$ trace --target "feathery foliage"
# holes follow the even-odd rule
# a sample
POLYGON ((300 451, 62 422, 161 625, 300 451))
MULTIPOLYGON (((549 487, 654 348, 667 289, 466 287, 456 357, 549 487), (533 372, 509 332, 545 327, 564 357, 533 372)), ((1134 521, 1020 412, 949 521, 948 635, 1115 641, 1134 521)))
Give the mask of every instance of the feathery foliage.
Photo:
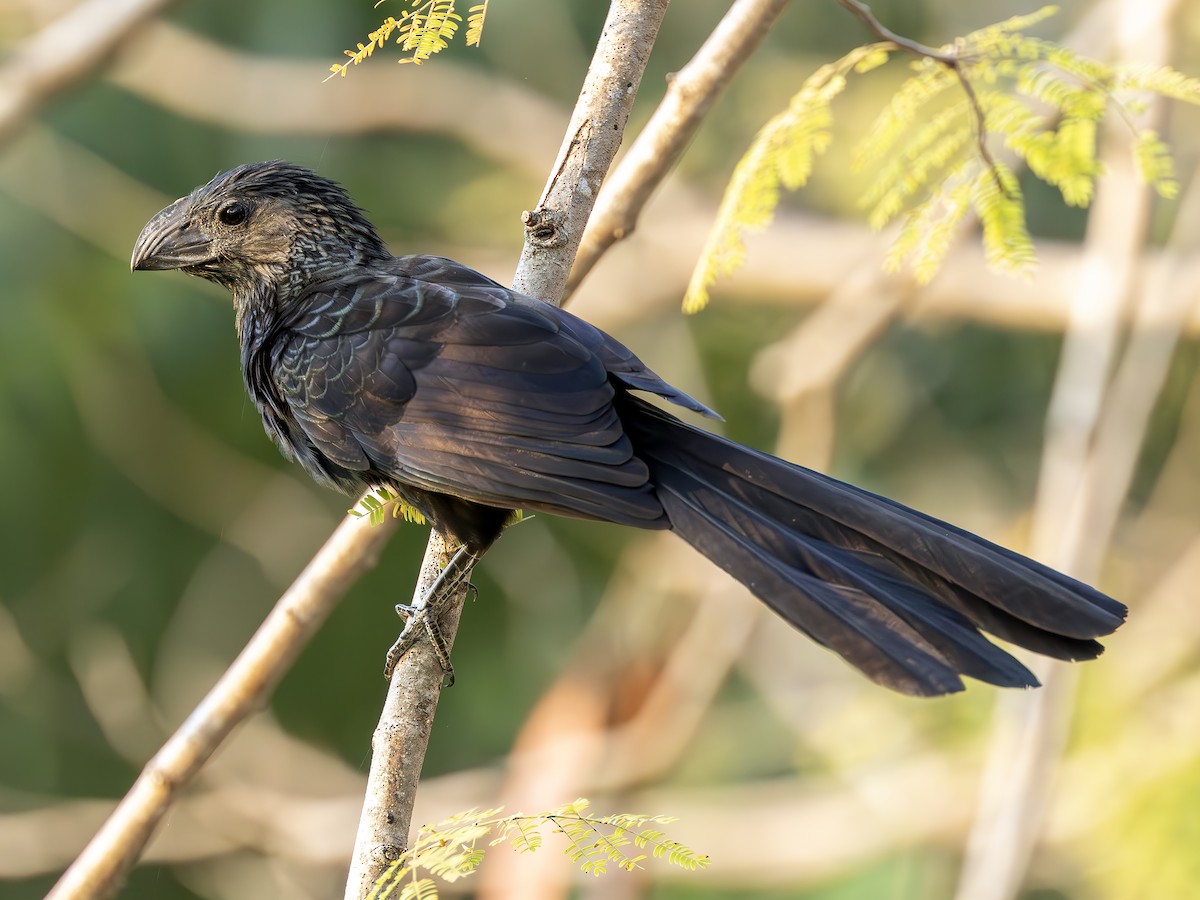
POLYGON ((483 860, 487 848, 507 843, 519 852, 533 852, 543 845, 543 828, 563 835, 568 843, 564 852, 586 874, 601 876, 612 866, 631 872, 648 858, 664 859, 671 864, 691 871, 708 866, 709 858, 669 838, 657 826, 675 821, 669 817, 633 814, 598 816, 588 811, 589 801, 580 799, 559 808, 538 814, 501 815, 503 809, 471 810, 456 815, 436 825, 422 827, 413 846, 379 878, 367 900, 437 900, 437 884, 422 872, 450 883, 474 873, 483 860), (630 853, 643 849, 649 853, 630 853))
MULTIPOLYGON (((335 75, 345 76, 350 66, 362 63, 393 38, 405 55, 398 62, 419 64, 446 48, 457 32, 463 17, 456 12, 456 0, 407 0, 410 8, 401 12, 399 18, 389 16, 373 31, 368 34, 368 43, 357 43, 357 49, 343 51, 350 61, 332 65, 327 80, 335 75)), ((472 7, 468 11, 467 46, 478 46, 480 42, 489 0, 472 7)))
POLYGON ((468 13, 468 29, 466 37, 467 46, 480 46, 482 33, 490 0, 485 0, 481 4, 471 7, 468 13))
POLYGON ((708 291, 718 278, 728 275, 741 266, 745 258, 744 236, 748 231, 764 229, 771 221, 783 187, 794 191, 806 184, 811 174, 815 157, 826 150, 832 139, 832 101, 846 86, 848 74, 854 71, 865 72, 887 61, 889 51, 884 44, 858 48, 835 63, 824 65, 808 79, 785 111, 775 116, 765 125, 735 169, 685 296, 684 307, 687 312, 699 311, 708 301, 708 291))
POLYGON ((364 495, 356 506, 348 510, 348 514, 359 518, 368 517, 373 527, 382 524, 390 507, 393 518, 403 517, 408 523, 425 524, 425 518, 422 513, 400 499, 398 495, 387 486, 378 486, 371 493, 364 495))
POLYGON ((1023 33, 1057 11, 1051 6, 978 30, 939 50, 883 42, 859 48, 812 74, 784 110, 760 130, 734 171, 684 299, 686 312, 706 306, 712 285, 744 262, 746 234, 769 225, 783 189, 801 188, 811 175, 814 159, 832 142, 832 101, 844 90, 848 76, 876 69, 898 51, 918 52, 910 77, 902 83, 859 144, 854 159, 856 168, 875 169, 861 200, 871 226, 878 229, 901 216, 904 221, 885 263, 891 270, 907 265, 920 283, 930 280, 971 213, 978 220, 988 264, 997 270, 1027 274, 1036 261, 1017 178, 1012 169, 992 156, 1001 149, 1059 192, 1069 206, 1088 206, 1103 168, 1097 157, 1099 126, 1106 114, 1114 109, 1135 133, 1135 159, 1142 178, 1164 198, 1175 197, 1178 187, 1169 150, 1156 132, 1135 126, 1131 114, 1138 109, 1138 95, 1153 94, 1200 105, 1200 81, 1166 67, 1120 67, 1089 59, 1053 42, 1023 33))
MULTIPOLYGON (((421 512, 404 501, 392 489, 385 485, 380 485, 361 498, 356 506, 347 510, 348 514, 359 518, 368 517, 372 526, 377 526, 384 523, 389 507, 393 518, 403 518, 406 522, 420 525, 425 524, 427 520, 421 512)), ((505 524, 509 526, 534 518, 521 509, 514 509, 505 524)))

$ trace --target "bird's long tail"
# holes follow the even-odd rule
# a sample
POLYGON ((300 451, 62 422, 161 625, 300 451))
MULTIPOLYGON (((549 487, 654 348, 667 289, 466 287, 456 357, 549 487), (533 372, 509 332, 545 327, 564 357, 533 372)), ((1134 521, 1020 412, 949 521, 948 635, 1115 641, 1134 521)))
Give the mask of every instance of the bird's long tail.
POLYGON ((621 416, 640 456, 649 464, 660 501, 675 532, 740 581, 790 624, 834 651, 878 683, 907 694, 938 695, 963 689, 961 674, 1001 686, 1036 686, 1037 681, 1025 666, 981 635, 980 629, 1020 646, 1057 659, 1094 659, 1104 649, 1094 638, 1111 633, 1124 621, 1126 607, 1091 587, 970 533, 889 500, 688 425, 636 397, 624 397, 631 408, 621 416))

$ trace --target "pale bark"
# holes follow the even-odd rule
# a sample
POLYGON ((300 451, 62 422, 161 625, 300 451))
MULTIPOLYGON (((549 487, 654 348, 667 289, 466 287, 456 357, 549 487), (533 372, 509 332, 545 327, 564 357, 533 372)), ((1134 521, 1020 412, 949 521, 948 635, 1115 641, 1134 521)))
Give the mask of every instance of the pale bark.
MULTIPOLYGON (((537 207, 523 215, 526 232, 525 246, 513 285, 518 291, 553 302, 560 300, 578 244, 601 184, 617 152, 643 72, 667 6, 667 0, 614 0, 558 157, 537 207)), ((350 900, 367 896, 375 882, 408 843, 413 804, 442 683, 442 667, 426 642, 407 655, 393 674, 386 704, 373 744, 373 762, 345 895, 350 900)), ((433 533, 416 596, 425 596, 439 569, 427 563, 441 555, 447 538, 433 533)), ((457 625, 457 613, 442 617, 443 636, 452 644, 457 625)))

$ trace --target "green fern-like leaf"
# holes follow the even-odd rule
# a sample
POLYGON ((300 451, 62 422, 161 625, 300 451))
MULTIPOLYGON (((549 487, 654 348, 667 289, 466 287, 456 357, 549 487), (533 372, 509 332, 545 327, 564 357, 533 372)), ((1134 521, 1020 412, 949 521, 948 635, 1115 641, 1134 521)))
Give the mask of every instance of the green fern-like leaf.
POLYGON ((1107 107, 1107 95, 1093 88, 1066 81, 1060 71, 1035 65, 1027 65, 1014 70, 1016 91, 1041 102, 1071 119, 1086 119, 1097 121, 1101 119, 1107 107))
POLYGON ((628 871, 638 868, 647 854, 628 855, 626 847, 651 848, 652 856, 692 870, 708 864, 708 857, 667 838, 657 829, 645 829, 635 835, 631 830, 652 823, 675 821, 669 817, 619 813, 604 818, 590 813, 587 799, 581 799, 541 814, 502 816, 502 809, 468 810, 457 814, 436 825, 421 828, 410 850, 378 880, 368 900, 393 900, 412 897, 416 900, 434 900, 437 896, 436 881, 419 876, 422 871, 448 882, 473 874, 483 859, 486 847, 507 842, 520 851, 531 852, 542 845, 541 829, 547 827, 567 837, 565 853, 586 874, 598 876, 607 872, 610 865, 628 871))
MULTIPOLYGON (((417 878, 411 881, 404 883, 398 896, 398 900, 437 900, 439 895, 436 884, 431 878, 417 878)), ((382 896, 379 900, 385 900, 382 896)))
POLYGON ((654 844, 660 841, 664 838, 664 832, 654 829, 646 829, 639 832, 634 839, 634 844, 639 848, 646 848, 649 844, 654 844))
POLYGON ((808 79, 786 109, 766 124, 736 167, 718 212, 717 217, 685 295, 684 310, 695 313, 709 302, 709 290, 716 280, 733 272, 745 261, 745 233, 765 228, 773 217, 782 187, 792 191, 804 185, 811 173, 815 157, 824 151, 831 141, 831 102, 845 87, 847 74, 861 64, 873 69, 888 52, 882 44, 856 49, 837 62, 822 67, 808 79))
MULTIPOLYGON (((350 66, 362 63, 392 39, 405 55, 398 61, 419 65, 435 54, 447 48, 456 35, 462 20, 456 9, 457 0, 407 0, 409 8, 402 11, 398 17, 389 17, 374 31, 369 34, 367 44, 357 43, 357 49, 343 51, 350 61, 330 66, 330 79, 335 75, 346 76, 350 66)), ((468 9, 467 46, 479 46, 489 1, 485 1, 468 9)))
POLYGON ((358 42, 356 51, 347 50, 343 53, 350 58, 350 63, 335 64, 330 67, 330 74, 326 80, 336 75, 345 77, 351 64, 358 65, 370 57, 377 48, 382 48, 401 25, 395 18, 388 16, 377 29, 369 33, 367 45, 358 42))
POLYGON ((1200 79, 1189 77, 1169 67, 1163 66, 1152 67, 1136 66, 1118 68, 1113 86, 1114 92, 1147 92, 1194 104, 1200 104, 1200 79))
POLYGON ((932 279, 970 209, 971 180, 964 172, 969 166, 966 160, 962 160, 952 173, 939 185, 925 201, 917 206, 906 216, 904 225, 885 259, 885 269, 897 270, 907 263, 918 283, 926 283, 932 279))
POLYGON ((411 15, 412 28, 405 35, 401 49, 412 54, 400 61, 419 64, 447 47, 457 31, 462 18, 454 10, 456 0, 429 0, 411 15))
POLYGON ((471 7, 468 12, 468 29, 466 37, 467 46, 480 46, 483 30, 490 0, 485 0, 481 4, 471 7))
POLYGON ((402 500, 396 493, 386 486, 379 486, 370 493, 363 496, 357 506, 346 511, 356 517, 368 517, 371 525, 376 526, 382 524, 386 517, 387 509, 391 509, 393 518, 403 517, 407 522, 415 524, 425 524, 425 518, 421 512, 402 500))
POLYGON ((538 823, 523 817, 510 820, 504 832, 497 838, 496 843, 506 838, 518 852, 534 852, 542 846, 543 837, 538 827, 538 823))
POLYGON ((1029 274, 1036 260, 1033 247, 1025 225, 1024 209, 1017 179, 1010 169, 998 162, 991 171, 980 172, 976 177, 971 191, 972 204, 981 223, 986 261, 995 269, 1017 274, 1029 274))
POLYGON ((1179 183, 1176 179, 1173 160, 1166 145, 1154 130, 1145 130, 1138 135, 1135 147, 1135 158, 1141 178, 1155 189, 1158 194, 1167 199, 1175 199, 1179 190, 1179 183))
POLYGON ((872 161, 888 158, 907 132, 910 125, 927 109, 946 92, 959 84, 957 77, 945 66, 928 59, 924 59, 913 65, 917 72, 900 86, 876 119, 866 137, 860 142, 854 157, 854 168, 862 168, 872 161))
POLYGON ((1031 13, 1016 15, 1000 22, 987 26, 972 33, 970 37, 970 45, 986 49, 990 41, 1002 39, 1006 36, 1017 34, 1030 30, 1058 13, 1060 8, 1055 5, 1046 5, 1031 13))
POLYGON ((943 111, 928 122, 912 140, 879 173, 860 201, 860 206, 870 206, 868 221, 872 228, 881 228, 899 214, 914 196, 926 190, 935 178, 944 178, 946 169, 963 156, 974 135, 969 119, 966 101, 943 111))
MULTIPOLYGON (((366 900, 388 900, 396 895, 396 889, 402 887, 402 881, 412 873, 406 863, 406 858, 402 858, 391 863, 387 869, 376 879, 366 900)), ((403 896, 402 892, 399 896, 403 896)))
MULTIPOLYGON (((909 267, 919 282, 930 280, 970 212, 980 218, 986 257, 993 268, 1026 274, 1035 261, 1025 224, 1023 202, 1015 175, 993 156, 1000 146, 1020 159, 1034 175, 1056 188, 1068 206, 1089 206, 1103 168, 1098 155, 1099 124, 1114 105, 1126 123, 1145 92, 1200 104, 1200 81, 1166 67, 1112 67, 1025 32, 1057 11, 1052 5, 975 31, 912 64, 912 75, 899 86, 862 139, 853 157, 856 168, 876 167, 861 203, 875 229, 903 216, 903 224, 885 262, 887 268, 909 267)), ((706 304, 713 282, 743 264, 746 232, 764 227, 771 220, 781 192, 806 183, 815 157, 829 145, 832 117, 831 101, 844 89, 846 76, 879 65, 899 48, 883 43, 851 55, 814 73, 786 110, 767 123, 736 167, 684 300, 685 309, 692 312, 706 304)), ((1134 129, 1136 161, 1141 175, 1162 197, 1173 198, 1179 189, 1168 147, 1155 132, 1134 129)))

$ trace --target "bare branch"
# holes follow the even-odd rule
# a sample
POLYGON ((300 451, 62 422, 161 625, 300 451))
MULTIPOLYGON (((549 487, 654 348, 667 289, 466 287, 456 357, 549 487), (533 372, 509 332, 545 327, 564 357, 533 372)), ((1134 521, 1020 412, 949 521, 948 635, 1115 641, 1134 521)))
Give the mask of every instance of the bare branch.
POLYGON ((346 518, 277 604, 246 647, 188 719, 149 762, 140 777, 89 844, 48 895, 48 900, 112 897, 174 800, 238 723, 261 708, 301 650, 349 588, 374 562, 392 530, 390 523, 373 529, 363 520, 346 518))
POLYGON ((37 108, 56 94, 84 80, 102 66, 141 24, 167 7, 171 0, 86 0, 18 46, 0 68, 0 143, 6 142, 22 127, 37 108))
POLYGON ((737 0, 692 59, 670 79, 666 95, 604 186, 586 230, 566 288, 569 297, 609 246, 633 233, 641 209, 676 162, 722 90, 758 46, 788 0, 737 0))
MULTIPOLYGON (((408 845, 412 810, 443 680, 443 669, 430 641, 419 641, 397 662, 372 743, 372 757, 363 810, 360 819, 346 892, 348 900, 367 896, 382 871, 403 854, 408 845)), ((450 549, 443 535, 432 531, 414 593, 414 605, 421 601, 447 561, 450 549)), ((446 609, 438 622, 448 647, 452 647, 462 609, 461 600, 446 609)))
MULTIPOLYGON (((517 291, 554 301, 560 298, 581 236, 600 185, 615 156, 649 55, 667 6, 666 0, 614 0, 556 164, 536 210, 524 214, 526 245, 513 283, 517 291)), ((363 897, 397 853, 407 846, 414 799, 442 680, 443 669, 430 648, 424 642, 408 654, 391 679, 384 713, 373 743, 374 758, 345 897, 363 897)), ((415 596, 426 596, 439 569, 427 563, 441 556, 447 538, 432 533, 425 566, 415 596)), ((444 638, 452 643, 457 625, 457 615, 448 615, 441 622, 444 638)))

